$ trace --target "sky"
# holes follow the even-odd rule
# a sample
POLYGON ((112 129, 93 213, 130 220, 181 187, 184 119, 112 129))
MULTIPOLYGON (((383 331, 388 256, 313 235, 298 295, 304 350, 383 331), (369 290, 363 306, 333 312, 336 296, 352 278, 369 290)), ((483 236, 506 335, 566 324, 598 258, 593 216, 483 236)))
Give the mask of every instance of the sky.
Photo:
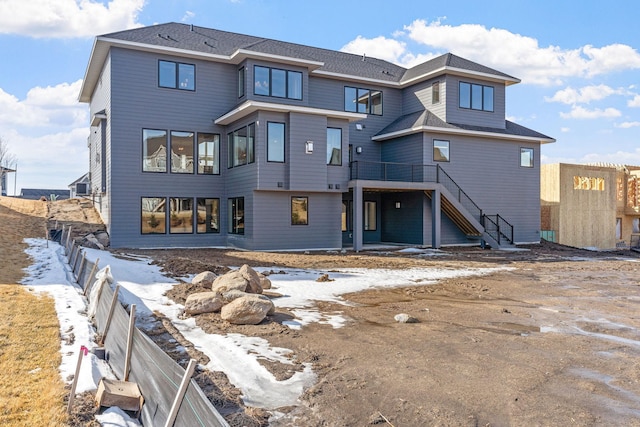
POLYGON ((520 83, 507 88, 506 118, 556 139, 556 143, 542 145, 541 163, 604 163, 640 165, 640 31, 636 31, 639 6, 636 0, 595 1, 569 2, 551 1, 455 0, 441 1, 407 0, 400 2, 373 0, 361 1, 233 0, 0 0, 0 137, 16 160, 17 172, 8 176, 8 195, 19 194, 22 188, 64 189, 89 170, 87 139, 89 132, 88 104, 78 103, 78 95, 96 35, 167 22, 178 22, 381 58, 408 68, 448 51, 521 79, 520 83))
MULTIPOLYGON (((262 359, 292 365, 296 355, 289 349, 271 346, 266 339, 234 333, 225 335, 209 334, 198 327, 193 317, 183 316, 184 306, 174 302, 163 295, 178 282, 163 275, 158 265, 154 265, 148 258, 131 255, 124 257, 105 251, 83 248, 83 253, 89 262, 99 262, 98 280, 106 280, 112 288, 120 284, 119 300, 126 305, 136 304, 136 326, 153 329, 153 312, 159 312, 170 320, 183 337, 206 355, 210 360, 204 368, 225 373, 232 384, 241 390, 244 405, 272 410, 281 407, 298 405, 304 391, 318 380, 311 364, 304 364, 304 368, 286 380, 278 380, 258 361, 262 359)), ((363 268, 320 270, 285 269, 268 265, 254 268, 261 273, 275 269, 278 273, 269 275, 272 285, 271 291, 283 296, 273 299, 277 311, 288 310, 294 317, 283 323, 289 327, 304 332, 304 326, 314 323, 326 324, 341 329, 349 320, 340 312, 322 312, 317 305, 317 301, 330 301, 345 305, 341 295, 373 288, 436 284, 440 280, 491 274, 511 267, 477 268, 413 268, 401 270, 367 269, 363 268), (319 283, 316 279, 326 273, 332 281, 319 283)), ((26 278, 21 282, 31 291, 52 296, 60 325, 62 362, 60 366, 61 379, 69 384, 81 360, 75 394, 97 390, 101 378, 117 379, 106 362, 96 357, 91 350, 97 347, 95 330, 87 316, 95 314, 95 299, 99 291, 98 281, 93 285, 86 301, 81 286, 70 280, 72 274, 62 246, 52 241, 30 238, 25 240, 32 263, 26 270, 26 278), (89 351, 79 358, 82 346, 89 351), (75 339, 68 340, 72 333, 75 339)), ((103 426, 135 426, 139 424, 117 408, 113 408, 96 417, 103 426)), ((399 251, 415 257, 447 257, 443 251, 428 249, 407 248, 399 251)), ((191 281, 193 275, 181 279, 191 281)))

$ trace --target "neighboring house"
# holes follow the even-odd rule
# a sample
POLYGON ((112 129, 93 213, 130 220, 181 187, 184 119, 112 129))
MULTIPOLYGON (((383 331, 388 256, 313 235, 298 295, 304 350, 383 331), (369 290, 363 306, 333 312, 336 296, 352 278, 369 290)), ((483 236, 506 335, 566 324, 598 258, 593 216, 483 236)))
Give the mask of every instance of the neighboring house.
POLYGON ((90 188, 91 188, 90 173, 88 172, 82 176, 74 181, 69 185, 70 198, 77 198, 86 196, 91 193, 90 188))
POLYGON ((23 188, 21 192, 19 197, 24 199, 37 200, 44 198, 47 200, 64 200, 70 198, 70 194, 69 190, 49 189, 27 189, 23 188))
POLYGON ((517 78, 448 53, 409 69, 375 58, 171 22, 99 36, 95 40, 79 99, 90 104, 91 130, 89 139, 91 192, 108 230, 114 247, 223 246, 265 250, 290 249, 333 249, 352 246, 356 251, 371 243, 395 243, 439 247, 443 245, 532 243, 540 240, 540 145, 555 139, 505 120, 506 86, 520 82, 517 78))
POLYGON ((542 165, 541 170, 541 237, 546 240, 570 246, 603 250, 614 249, 618 247, 629 247, 631 236, 640 234, 640 167, 604 164, 584 165, 559 163, 542 165))
POLYGON ((16 172, 16 170, 5 167, 0 166, 0 196, 7 196, 7 177, 9 173, 16 172))

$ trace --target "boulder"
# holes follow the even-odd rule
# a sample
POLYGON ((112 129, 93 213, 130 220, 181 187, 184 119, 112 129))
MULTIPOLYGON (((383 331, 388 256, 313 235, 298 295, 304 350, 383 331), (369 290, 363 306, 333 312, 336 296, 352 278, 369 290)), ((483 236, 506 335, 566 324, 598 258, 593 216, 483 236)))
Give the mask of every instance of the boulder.
POLYGON ((418 323, 418 319, 412 317, 407 314, 403 313, 394 316, 394 319, 399 323, 418 323))
POLYGON ((269 289, 271 289, 272 285, 270 279, 265 275, 261 273, 257 273, 258 275, 260 286, 262 290, 269 289))
POLYGON ((216 291, 224 294, 225 293, 233 289, 248 293, 257 294, 262 294, 262 288, 260 283, 260 279, 257 272, 247 265, 245 264, 240 269, 231 271, 215 279, 212 285, 212 291, 216 291))
POLYGON ((247 288, 245 292, 256 294, 261 294, 263 289, 260 283, 260 278, 257 272, 245 263, 239 270, 243 277, 247 280, 248 284, 247 288))
POLYGON ((256 325, 263 321, 267 314, 276 310, 273 303, 267 296, 252 294, 248 294, 234 300, 228 304, 224 305, 221 310, 221 318, 233 324, 239 324, 256 325))
POLYGON ((214 273, 210 271, 204 271, 195 276, 192 280, 191 284, 206 287, 211 287, 214 281, 218 276, 214 273))
POLYGON ((105 231, 98 231, 94 233, 94 234, 96 238, 102 246, 106 248, 110 246, 110 239, 109 234, 105 231))
POLYGON ((227 304, 241 297, 248 295, 247 293, 239 290, 233 289, 232 289, 222 294, 223 299, 225 304, 227 304))
POLYGON ((190 315, 215 312, 219 311, 223 307, 224 302, 221 294, 216 292, 201 292, 190 294, 187 298, 185 304, 185 314, 190 315))
POLYGON ((217 277, 214 281, 211 289, 215 292, 219 292, 223 294, 231 290, 237 290, 243 292, 245 292, 247 288, 247 281, 238 270, 234 270, 217 277))

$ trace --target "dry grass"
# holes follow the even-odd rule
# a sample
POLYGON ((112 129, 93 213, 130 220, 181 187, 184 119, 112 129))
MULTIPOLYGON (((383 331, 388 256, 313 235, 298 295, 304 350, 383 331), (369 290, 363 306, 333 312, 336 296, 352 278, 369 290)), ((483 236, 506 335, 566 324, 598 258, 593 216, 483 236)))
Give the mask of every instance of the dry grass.
POLYGON ((60 377, 59 368, 61 362, 59 338, 59 326, 53 302, 50 297, 41 297, 30 293, 20 285, 0 285, 0 425, 21 426, 66 426, 66 416, 64 402, 64 385, 60 377))
POLYGON ((52 298, 35 295, 29 292, 22 285, 17 285, 24 276, 23 268, 31 264, 24 250, 26 246, 22 239, 29 237, 43 237, 48 205, 43 202, 0 197, 0 426, 67 426, 64 399, 66 394, 59 370, 61 359, 59 325, 52 298))

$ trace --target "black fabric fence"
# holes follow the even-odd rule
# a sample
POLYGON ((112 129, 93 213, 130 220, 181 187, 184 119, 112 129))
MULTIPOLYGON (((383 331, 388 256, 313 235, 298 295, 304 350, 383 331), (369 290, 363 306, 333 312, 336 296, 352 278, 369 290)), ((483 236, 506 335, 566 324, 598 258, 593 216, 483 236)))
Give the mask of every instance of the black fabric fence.
POLYGON ((104 346, 106 358, 117 379, 136 382, 144 399, 139 419, 145 426, 228 427, 228 424, 215 408, 194 380, 190 379, 186 392, 179 402, 178 414, 170 414, 186 371, 172 359, 146 335, 134 326, 131 343, 128 340, 130 328, 130 314, 118 300, 117 295, 120 286, 109 282, 107 273, 99 275, 98 262, 87 261, 81 248, 70 238, 71 229, 62 229, 59 242, 65 247, 65 253, 74 276, 89 300, 89 314, 93 319, 98 335, 104 346))

